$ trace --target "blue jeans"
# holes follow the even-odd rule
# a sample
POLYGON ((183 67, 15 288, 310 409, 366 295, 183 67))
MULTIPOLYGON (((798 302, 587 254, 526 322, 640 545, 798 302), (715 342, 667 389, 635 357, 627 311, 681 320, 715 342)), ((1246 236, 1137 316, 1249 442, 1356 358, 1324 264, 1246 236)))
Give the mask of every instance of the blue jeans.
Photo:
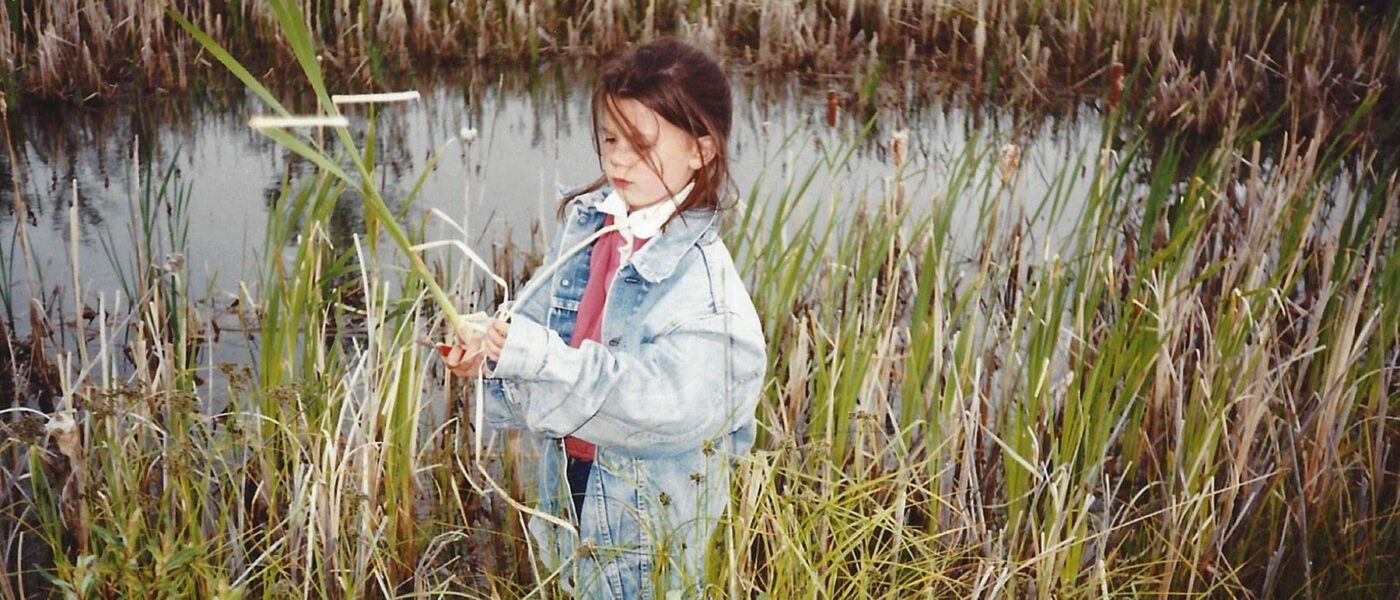
POLYGON ((581 522, 582 514, 588 480, 592 469, 593 462, 581 460, 570 456, 567 460, 566 475, 571 497, 574 505, 576 522, 581 522))

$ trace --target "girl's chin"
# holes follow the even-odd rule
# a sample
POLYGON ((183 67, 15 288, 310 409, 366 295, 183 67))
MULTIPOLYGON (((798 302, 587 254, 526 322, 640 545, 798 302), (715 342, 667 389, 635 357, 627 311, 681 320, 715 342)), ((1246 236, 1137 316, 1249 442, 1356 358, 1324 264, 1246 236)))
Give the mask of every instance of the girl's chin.
POLYGON ((644 200, 645 196, 640 197, 636 190, 632 189, 618 190, 619 194, 626 203, 630 210, 635 210, 649 207, 658 203, 664 196, 665 194, 644 200))

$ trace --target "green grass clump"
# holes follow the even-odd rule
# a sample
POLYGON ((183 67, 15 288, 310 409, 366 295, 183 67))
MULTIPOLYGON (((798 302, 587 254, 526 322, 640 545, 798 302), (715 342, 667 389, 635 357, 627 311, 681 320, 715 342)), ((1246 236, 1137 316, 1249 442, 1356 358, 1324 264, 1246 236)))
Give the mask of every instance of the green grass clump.
MULTIPOLYGON (((835 489, 812 499, 848 507, 870 499, 881 507, 916 490, 934 499, 901 508, 902 532, 938 533, 953 562, 973 572, 962 591, 995 589, 1017 597, 1174 592, 1207 595, 1394 588, 1384 564, 1395 558, 1398 475, 1374 452, 1399 432, 1390 418, 1399 400, 1392 257, 1397 241, 1394 164, 1371 163, 1390 176, 1360 182, 1354 194, 1334 206, 1334 171, 1317 139, 1285 144, 1271 160, 1261 160, 1261 145, 1219 146, 1190 164, 1170 146, 1142 173, 1141 144, 1108 141, 1090 169, 1082 203, 1065 202, 1057 185, 1043 198, 1016 199, 988 144, 972 144, 931 205, 912 215, 899 188, 854 220, 817 225, 824 206, 860 202, 810 178, 792 177, 772 204, 753 202, 730 239, 741 255, 770 337, 772 382, 760 411, 769 450, 804 448, 832 464, 789 470, 792 478, 815 477, 835 489), (980 203, 976 228, 953 232, 951 211, 968 202, 980 203), (1083 213, 1036 219, 1026 208, 1078 204, 1083 213), (837 500, 846 485, 863 489, 859 501, 837 500), (1073 226, 1065 239, 1048 236, 1065 217, 1073 226), (871 471, 883 473, 846 483, 842 473, 871 471)), ((746 517, 737 538, 758 537, 741 555, 773 553, 766 539, 787 539, 746 517)), ((816 569, 828 591, 890 575, 872 576, 841 569, 816 569)), ((808 588, 764 580, 766 562, 746 576, 781 598, 808 588)), ((799 566, 829 559, 839 548, 792 552, 799 566)), ((902 589, 927 589, 918 574, 907 574, 902 589)))

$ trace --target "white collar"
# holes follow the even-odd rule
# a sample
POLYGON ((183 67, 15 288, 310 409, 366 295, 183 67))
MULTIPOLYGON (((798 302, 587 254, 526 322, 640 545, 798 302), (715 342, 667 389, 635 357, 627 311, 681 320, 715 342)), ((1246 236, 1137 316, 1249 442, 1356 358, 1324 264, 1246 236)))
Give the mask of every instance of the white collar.
POLYGON ((630 210, 629 206, 616 190, 612 191, 597 207, 599 211, 614 216, 614 225, 619 225, 619 232, 626 241, 629 248, 634 238, 650 239, 658 234, 661 228, 688 196, 694 185, 692 181, 671 198, 637 210, 630 210))

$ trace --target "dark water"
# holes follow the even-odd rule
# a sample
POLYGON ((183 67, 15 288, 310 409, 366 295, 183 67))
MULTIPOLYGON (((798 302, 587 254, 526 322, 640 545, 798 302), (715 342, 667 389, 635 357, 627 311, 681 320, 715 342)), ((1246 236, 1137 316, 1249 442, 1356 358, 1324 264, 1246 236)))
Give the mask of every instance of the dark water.
MULTIPOLYGON (((68 287, 73 278, 70 239, 76 195, 77 264, 85 296, 122 289, 137 242, 144 237, 136 221, 142 185, 163 184, 185 197, 188 246, 182 254, 191 289, 225 294, 256 278, 269 206, 288 178, 302 182, 313 169, 245 125, 250 115, 263 111, 256 101, 185 97, 121 102, 92 107, 28 107, 11 115, 17 164, 0 156, 0 237, 10 302, 22 305, 30 291, 68 287), (26 263, 15 237, 21 226, 29 242, 31 259, 26 263), (15 188, 23 200, 24 214, 16 214, 15 188)), ((830 126, 825 85, 793 79, 759 82, 736 76, 732 171, 743 199, 756 185, 758 203, 770 202, 790 179, 820 165, 803 210, 817 210, 838 219, 850 215, 858 204, 883 199, 894 174, 889 149, 891 133, 900 128, 909 132, 904 184, 914 206, 930 205, 974 144, 995 160, 997 146, 1013 138, 1021 147, 1021 168, 1014 197, 1032 209, 1054 195, 1071 204, 1082 202, 1092 164, 1102 141, 1102 121, 1090 105, 1059 117, 1037 117, 1031 125, 1018 115, 994 111, 968 112, 953 101, 891 107, 859 114, 846 103, 830 126), (848 162, 834 167, 825 163, 836 147, 857 144, 848 162), (863 143, 854 143, 872 114, 875 126, 863 143)), ((517 241, 528 239, 527 228, 538 220, 547 234, 553 230, 557 186, 588 183, 600 173, 589 135, 587 78, 550 84, 438 80, 418 84, 422 100, 377 109, 378 184, 391 204, 405 200, 432 153, 450 143, 407 213, 415 224, 433 207, 465 220, 473 248, 487 250, 510 229, 517 241), (477 131, 474 143, 460 143, 463 127, 477 131)), ((357 211, 352 205, 337 223, 341 240, 358 231, 357 211)), ((352 107, 345 110, 360 132, 369 121, 368 108, 352 107)), ((959 218, 976 224, 976 207, 959 208, 959 218)), ((169 234, 161 230, 157 253, 170 253, 169 234)), ((448 229, 432 223, 427 238, 446 238, 448 229)), ((69 302, 71 294, 46 297, 44 302, 69 302)))

